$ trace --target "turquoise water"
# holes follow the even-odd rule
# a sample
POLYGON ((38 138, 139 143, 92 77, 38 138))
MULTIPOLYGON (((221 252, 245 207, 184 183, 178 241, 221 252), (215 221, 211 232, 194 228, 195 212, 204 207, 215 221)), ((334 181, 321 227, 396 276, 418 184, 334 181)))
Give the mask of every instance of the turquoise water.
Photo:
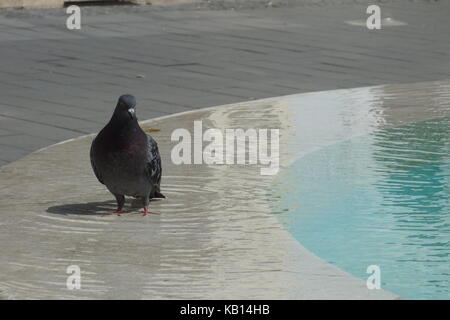
POLYGON ((364 280, 370 275, 365 272, 369 265, 378 265, 381 269, 381 287, 408 299, 449 299, 450 277, 450 118, 441 118, 378 131, 367 136, 357 137, 324 148, 301 158, 281 173, 275 187, 275 195, 279 198, 274 209, 288 230, 307 248, 323 259, 364 280))

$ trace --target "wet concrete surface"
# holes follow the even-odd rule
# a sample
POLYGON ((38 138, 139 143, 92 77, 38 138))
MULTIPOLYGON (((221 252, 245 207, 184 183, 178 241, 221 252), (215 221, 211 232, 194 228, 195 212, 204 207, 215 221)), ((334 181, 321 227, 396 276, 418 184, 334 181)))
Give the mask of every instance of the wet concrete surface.
POLYGON ((136 299, 291 299, 295 298, 316 299, 391 299, 397 296, 382 290, 368 290, 365 282, 323 261, 307 250, 282 227, 273 205, 278 200, 271 197, 271 185, 275 176, 260 176, 261 165, 174 165, 171 159, 171 150, 177 142, 169 140, 174 129, 184 128, 192 132, 194 120, 203 120, 203 128, 280 128, 280 160, 281 170, 300 157, 325 146, 379 129, 427 119, 450 116, 450 81, 400 85, 391 85, 293 95, 212 108, 143 122, 143 128, 150 131, 159 144, 163 161, 162 191, 168 199, 151 202, 150 209, 161 214, 142 217, 128 198, 125 213, 121 217, 103 215, 116 207, 112 196, 96 179, 89 164, 89 147, 94 135, 82 137, 46 148, 0 168, 0 241, 2 245, 0 260, 0 292, 5 298, 58 299, 111 299, 115 298, 136 299), (81 290, 66 289, 67 269, 72 264, 81 268, 81 290))

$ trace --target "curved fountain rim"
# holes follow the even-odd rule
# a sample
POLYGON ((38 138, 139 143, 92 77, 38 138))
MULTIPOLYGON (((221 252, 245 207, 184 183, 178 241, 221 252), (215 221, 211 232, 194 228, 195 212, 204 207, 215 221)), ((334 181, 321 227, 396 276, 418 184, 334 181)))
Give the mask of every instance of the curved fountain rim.
MULTIPOLYGON (((360 86, 348 88, 344 88, 323 90, 303 92, 277 96, 253 100, 242 101, 238 102, 220 105, 212 106, 170 114, 157 117, 140 121, 138 122, 141 124, 145 124, 149 123, 153 121, 163 120, 167 118, 181 116, 191 114, 198 112, 206 111, 221 108, 231 107, 246 103, 255 103, 276 100, 282 98, 287 98, 297 96, 304 96, 314 94, 318 94, 328 92, 335 92, 352 90, 356 89, 371 88, 379 88, 388 85, 400 85, 406 83, 388 83, 384 84, 368 86, 360 86)), ((69 142, 74 141, 91 136, 96 135, 98 132, 83 135, 58 142, 33 151, 26 155, 9 163, 0 166, 0 168, 10 165, 22 159, 43 151, 58 145, 64 144, 69 142)), ((407 83, 408 84, 414 84, 434 82, 440 82, 444 80, 435 80, 433 81, 423 81, 407 83)))
MULTIPOLYGON (((325 90, 300 93, 279 96, 260 99, 227 104, 185 111, 181 112, 144 120, 139 122, 142 126, 152 122, 162 120, 178 117, 182 117, 187 115, 225 108, 231 108, 246 104, 255 104, 278 100, 284 98, 304 96, 314 94, 320 94, 326 92, 332 92, 345 91, 363 88, 373 88, 385 86, 386 85, 378 85, 374 86, 367 86, 342 89, 325 90)), ((35 154, 42 152, 57 146, 94 136, 98 133, 91 133, 83 135, 77 137, 61 141, 36 150, 25 156, 2 166, 0 168, 13 165, 20 161, 31 157, 35 154)), ((327 262, 308 249, 301 243, 289 234, 293 242, 297 243, 300 248, 306 251, 317 259, 318 262, 322 265, 329 265, 338 270, 345 275, 345 279, 363 281, 363 280, 334 265, 327 262)), ((383 289, 387 298, 400 298, 399 296, 387 290, 383 289)), ((280 222, 280 228, 284 228, 280 222)))
MULTIPOLYGON (((250 100, 226 104, 213 106, 197 109, 184 111, 176 113, 166 115, 144 120, 138 122, 141 124, 147 124, 156 121, 163 120, 168 118, 182 116, 199 112, 207 111, 222 108, 227 108, 232 107, 246 103, 259 103, 264 102, 271 101, 283 98, 287 98, 297 96, 303 96, 313 94, 318 94, 326 92, 331 92, 346 91, 355 89, 368 88, 375 88, 385 86, 386 84, 381 85, 356 87, 314 91, 284 95, 277 96, 253 100, 250 100)), ((36 153, 38 153, 59 145, 89 137, 98 134, 98 132, 95 132, 64 140, 41 148, 33 151, 25 156, 3 165, 0 168, 10 165, 24 158, 31 156, 36 153)))

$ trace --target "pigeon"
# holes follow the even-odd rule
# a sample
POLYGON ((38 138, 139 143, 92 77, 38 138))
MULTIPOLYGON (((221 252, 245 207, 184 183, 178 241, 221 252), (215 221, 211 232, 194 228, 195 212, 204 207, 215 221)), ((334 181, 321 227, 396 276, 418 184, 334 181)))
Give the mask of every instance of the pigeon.
POLYGON ((148 212, 148 206, 151 198, 165 198, 160 189, 162 171, 160 155, 156 141, 142 130, 138 123, 136 115, 136 100, 134 96, 128 94, 120 96, 111 119, 93 140, 90 151, 90 159, 93 170, 99 182, 105 185, 108 190, 114 195, 117 201, 117 208, 114 213, 118 215, 122 212, 125 202, 125 196, 130 196, 142 199, 143 215, 155 212, 148 212))

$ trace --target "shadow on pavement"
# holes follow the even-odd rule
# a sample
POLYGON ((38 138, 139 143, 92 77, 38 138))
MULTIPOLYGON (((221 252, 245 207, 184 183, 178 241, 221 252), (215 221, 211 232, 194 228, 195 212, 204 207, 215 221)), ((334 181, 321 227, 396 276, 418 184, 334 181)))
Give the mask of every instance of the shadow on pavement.
POLYGON ((103 215, 107 213, 113 212, 116 208, 116 202, 113 200, 107 200, 109 201, 98 202, 80 203, 68 204, 53 206, 49 207, 46 211, 53 214, 70 215, 72 214, 77 215, 103 215))
MULTIPOLYGON (((98 202, 78 203, 70 204, 66 204, 48 207, 46 212, 54 214, 67 215, 103 215, 114 212, 116 209, 116 200, 107 200, 109 201, 98 202)), ((124 213, 128 212, 135 211, 142 208, 142 203, 140 199, 127 198, 126 203, 124 209, 124 213)), ((150 202, 161 201, 161 199, 151 199, 150 202)))

